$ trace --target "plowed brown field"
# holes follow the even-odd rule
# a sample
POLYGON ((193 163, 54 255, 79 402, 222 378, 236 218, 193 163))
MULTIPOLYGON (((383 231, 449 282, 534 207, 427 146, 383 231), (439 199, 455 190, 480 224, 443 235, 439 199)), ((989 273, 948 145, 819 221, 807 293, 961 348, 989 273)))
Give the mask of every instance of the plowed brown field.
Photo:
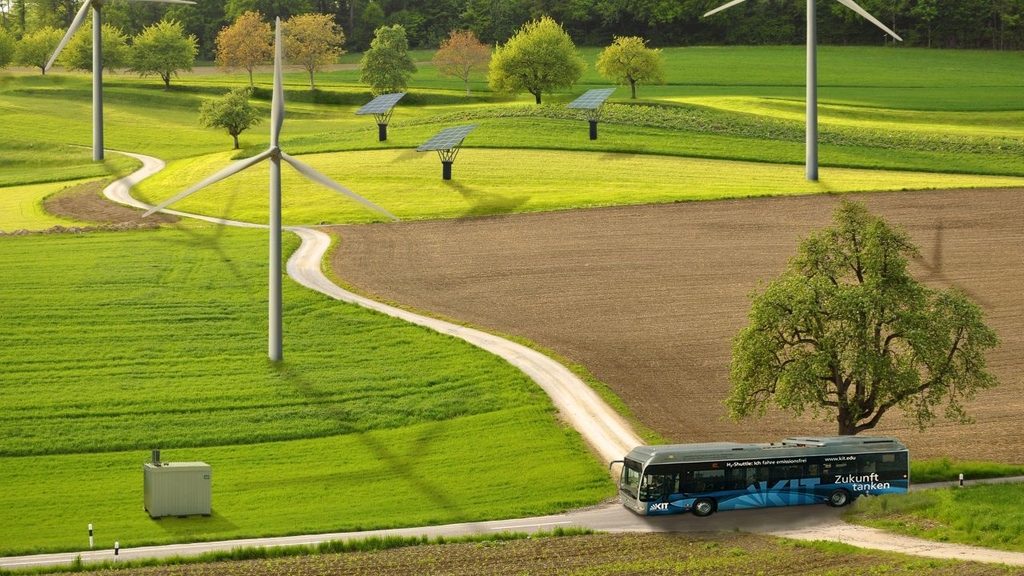
POLYGON ((521 336, 585 366, 628 404, 639 420, 673 441, 772 441, 788 435, 834 433, 834 424, 778 413, 736 424, 724 418, 731 339, 745 324, 752 291, 781 272, 803 236, 830 223, 833 209, 841 198, 864 200, 872 211, 907 229, 923 253, 911 270, 930 286, 959 286, 983 306, 987 322, 1001 337, 1001 346, 989 355, 990 366, 1002 385, 981 393, 967 408, 977 422, 965 426, 942 420, 922 433, 893 412, 873 433, 899 436, 917 456, 1024 463, 1024 373, 1024 190, 967 190, 812 196, 623 207, 454 220, 334 227, 343 242, 330 262, 336 274, 364 293, 494 331, 521 336))

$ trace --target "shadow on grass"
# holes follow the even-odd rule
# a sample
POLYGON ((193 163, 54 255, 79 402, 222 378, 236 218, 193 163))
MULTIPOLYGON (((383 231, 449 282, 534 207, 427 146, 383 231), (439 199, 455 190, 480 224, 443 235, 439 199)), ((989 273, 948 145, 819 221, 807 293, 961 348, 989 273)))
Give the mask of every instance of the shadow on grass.
POLYGON ((508 197, 497 194, 480 191, 453 181, 445 181, 445 185, 457 191, 471 206, 469 210, 464 213, 459 217, 469 217, 511 213, 530 200, 530 196, 522 196, 508 197))
MULTIPOLYGON (((183 235, 183 239, 175 242, 185 246, 190 249, 196 249, 215 250, 221 262, 225 264, 236 280, 241 280, 243 276, 231 257, 226 253, 223 247, 223 236, 228 227, 222 224, 215 224, 211 223, 209 227, 196 228, 183 223, 176 223, 172 226, 183 235)), ((238 195, 237 190, 232 193, 219 218, 225 220, 230 216, 238 195)))
MULTIPOLYGON (((357 432, 354 437, 366 445, 369 453, 373 454, 382 463, 384 468, 403 478, 411 488, 411 492, 402 496, 408 498, 419 496, 431 502, 439 508, 459 517, 463 516, 463 510, 457 499, 443 488, 447 480, 442 477, 428 477, 418 472, 415 462, 417 455, 429 454, 431 441, 443 434, 447 422, 437 421, 425 427, 422 435, 413 442, 402 446, 388 444, 374 437, 373 432, 357 432)), ((319 407, 325 416, 337 422, 340 429, 353 429, 346 411, 330 402, 327 393, 316 389, 301 376, 277 364, 277 369, 281 378, 295 387, 297 392, 310 400, 312 405, 319 407)))
POLYGON ((174 537, 176 541, 184 541, 188 539, 201 540, 207 540, 218 535, 237 532, 238 526, 219 514, 214 510, 210 516, 166 517, 151 520, 158 526, 174 537))

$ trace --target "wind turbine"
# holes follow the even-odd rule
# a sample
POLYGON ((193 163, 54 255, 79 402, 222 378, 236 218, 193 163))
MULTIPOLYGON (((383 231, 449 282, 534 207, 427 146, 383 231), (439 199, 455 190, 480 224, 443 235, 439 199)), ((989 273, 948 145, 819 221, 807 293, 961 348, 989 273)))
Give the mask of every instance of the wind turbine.
POLYGON ((269 359, 278 362, 283 358, 282 337, 282 288, 281 237, 282 233, 281 214, 281 160, 285 161, 306 177, 336 191, 393 220, 399 220, 394 215, 332 180, 318 171, 283 152, 278 145, 285 112, 283 100, 281 22, 279 17, 276 21, 274 79, 272 101, 270 146, 266 151, 256 156, 236 162, 184 191, 145 212, 143 216, 148 216, 206 187, 266 160, 270 160, 269 229, 270 233, 269 250, 270 269, 269 274, 269 359))
MULTIPOLYGON (((44 69, 49 70, 72 37, 78 30, 85 20, 91 7, 93 11, 93 29, 92 33, 93 55, 93 161, 101 161, 104 157, 102 96, 102 70, 101 11, 103 0, 84 0, 82 6, 73 20, 69 28, 46 65, 44 69)), ((187 0, 136 0, 143 1, 194 5, 195 2, 187 0)))
MULTIPOLYGON (((816 10, 815 0, 807 0, 806 94, 806 179, 810 181, 818 181, 818 128, 817 103, 816 10)), ((897 40, 902 41, 901 37, 887 27, 861 7, 853 0, 836 0, 872 23, 897 40)), ((733 0, 704 14, 706 17, 741 3, 746 0, 733 0)))

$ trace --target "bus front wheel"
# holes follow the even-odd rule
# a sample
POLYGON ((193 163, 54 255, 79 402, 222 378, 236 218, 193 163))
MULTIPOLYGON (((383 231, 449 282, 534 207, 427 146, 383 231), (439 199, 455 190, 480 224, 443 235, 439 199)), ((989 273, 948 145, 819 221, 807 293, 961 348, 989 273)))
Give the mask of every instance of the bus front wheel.
POLYGON ((692 512, 695 516, 702 517, 710 516, 716 509, 714 501, 708 498, 699 498, 692 504, 692 512))
POLYGON ((844 489, 837 489, 829 495, 827 503, 833 507, 841 507, 845 506, 851 502, 850 493, 844 489))

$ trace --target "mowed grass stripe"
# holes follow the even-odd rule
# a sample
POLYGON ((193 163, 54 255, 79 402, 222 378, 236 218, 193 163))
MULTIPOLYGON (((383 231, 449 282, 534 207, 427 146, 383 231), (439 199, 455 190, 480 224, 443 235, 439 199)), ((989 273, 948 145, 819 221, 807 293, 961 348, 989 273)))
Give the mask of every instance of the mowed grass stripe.
POLYGON ((593 461, 574 432, 553 427, 550 411, 536 407, 524 407, 395 429, 289 442, 163 451, 166 461, 204 461, 212 466, 213 516, 151 520, 143 510, 142 463, 148 460, 149 451, 10 458, 0 458, 6 485, 26 488, 0 491, 0 505, 5 517, 18 520, 0 525, 0 555, 86 548, 86 524, 94 524, 97 548, 111 548, 116 540, 124 548, 153 544, 272 535, 358 530, 536 515, 593 503, 612 494, 613 487, 604 468, 593 461))
MULTIPOLYGON (((781 195, 884 190, 1022 186, 1024 178, 828 168, 822 169, 819 183, 805 181, 802 166, 669 157, 645 154, 590 153, 552 150, 501 150, 464 148, 454 164, 452 181, 442 181, 437 156, 402 150, 365 151, 305 155, 303 160, 404 219, 448 218, 600 206, 781 195)), ((264 186, 268 178, 267 167, 257 166, 179 202, 178 209, 254 222, 266 221, 266 197, 251 192, 264 186)), ((335 193, 292 173, 284 190, 284 220, 290 224, 335 223, 376 221, 380 217, 335 193)), ((227 160, 220 154, 188 161, 180 171, 176 163, 143 184, 137 195, 154 203, 176 184, 182 188, 196 173, 212 173, 227 160)), ((616 126, 603 128, 609 139, 616 136, 616 126)))
MULTIPOLYGON (((10 312, 0 322, 5 352, 0 380, 0 409, 12 416, 0 420, 0 455, 52 454, 140 449, 149 446, 207 446, 313 437, 403 426, 525 406, 549 406, 549 401, 523 374, 490 355, 457 340, 350 305, 335 302, 286 281, 285 298, 285 362, 278 367, 266 360, 265 231, 217 230, 219 244, 202 247, 181 244, 201 232, 170 229, 156 232, 4 238, 0 259, 9 270, 22 266, 30 271, 11 277, 0 299, 10 312)), ((298 242, 289 236, 289 248, 298 242)))

